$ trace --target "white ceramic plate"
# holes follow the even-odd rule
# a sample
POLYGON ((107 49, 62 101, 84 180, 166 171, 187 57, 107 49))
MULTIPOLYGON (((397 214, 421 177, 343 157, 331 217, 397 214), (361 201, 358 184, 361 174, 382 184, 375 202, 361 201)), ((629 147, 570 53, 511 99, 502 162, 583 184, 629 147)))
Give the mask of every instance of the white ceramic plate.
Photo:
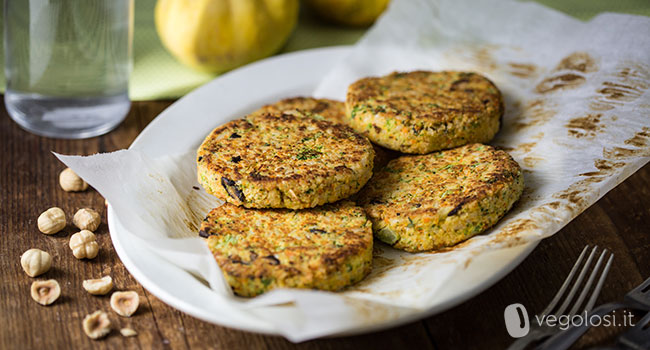
MULTIPOLYGON (((336 47, 304 51, 278 56, 255 63, 226 74, 195 90, 169 107, 147 126, 130 147, 152 156, 180 153, 197 147, 208 132, 223 121, 240 117, 256 108, 281 98, 302 95, 311 95, 318 83, 350 48, 336 47)), ((118 255, 130 273, 151 293, 169 305, 201 320, 246 331, 274 334, 272 325, 255 318, 239 318, 227 313, 212 301, 212 291, 188 273, 169 263, 146 248, 127 240, 125 230, 109 206, 108 219, 112 241, 118 255)), ((494 252, 486 253, 474 259, 466 268, 443 287, 429 309, 409 315, 401 319, 348 330, 342 334, 356 334, 391 327, 431 315, 448 309, 476 295, 491 286, 517 266, 534 248, 535 243, 494 252)), ((292 317, 292 313, 288 310, 283 316, 292 317)), ((278 310, 266 310, 278 316, 278 310)))

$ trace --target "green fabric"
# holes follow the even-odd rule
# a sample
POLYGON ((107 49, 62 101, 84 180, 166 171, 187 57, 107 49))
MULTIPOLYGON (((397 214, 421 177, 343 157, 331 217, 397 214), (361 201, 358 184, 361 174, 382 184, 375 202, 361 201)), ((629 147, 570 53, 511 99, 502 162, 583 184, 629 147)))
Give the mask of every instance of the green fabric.
MULTIPOLYGON (((153 16, 154 0, 136 0, 134 42, 134 68, 130 82, 130 95, 133 100, 150 100, 176 98, 213 79, 215 75, 197 72, 180 64, 163 48, 155 30, 153 16)), ((301 11, 299 24, 281 53, 326 46, 354 44, 364 33, 364 29, 340 27, 322 22, 306 11, 301 11)), ((602 12, 617 12, 650 16, 650 0, 538 0, 538 2, 583 20, 587 20, 602 12)), ((0 75, 0 85, 4 89, 4 74, 0 75)))

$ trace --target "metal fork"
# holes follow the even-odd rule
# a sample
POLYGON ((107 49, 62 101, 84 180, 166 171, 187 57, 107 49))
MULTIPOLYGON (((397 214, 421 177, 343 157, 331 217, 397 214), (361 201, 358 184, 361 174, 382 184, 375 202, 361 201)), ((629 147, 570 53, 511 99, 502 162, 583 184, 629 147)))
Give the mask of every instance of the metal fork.
POLYGON ((637 350, 650 349, 650 311, 637 323, 637 325, 623 333, 618 339, 619 344, 623 345, 631 349, 637 350))
MULTIPOLYGON (((650 277, 625 295, 624 300, 620 302, 609 303, 599 306, 589 314, 589 319, 596 314, 601 317, 617 309, 626 308, 650 312, 650 277)), ((559 350, 568 348, 584 334, 589 328, 589 323, 584 323, 576 327, 573 327, 554 335, 543 344, 540 349, 544 350, 548 349, 559 350)))
POLYGON ((552 315, 556 317, 563 315, 567 315, 570 317, 579 313, 588 312, 592 309, 599 294, 605 279, 611 266, 613 258, 613 254, 610 255, 590 296, 584 308, 581 307, 591 287, 606 256, 607 251, 605 248, 600 255, 579 295, 575 301, 573 301, 575 295, 582 283, 590 268, 592 262, 596 255, 597 246, 594 246, 581 270, 580 268, 589 247, 587 244, 581 253, 569 274, 556 294, 546 308, 540 313, 536 315, 530 323, 530 332, 525 336, 518 339, 510 345, 509 350, 518 350, 523 349, 530 344, 534 342, 539 341, 561 331, 559 327, 552 327, 537 321, 552 315), (571 284, 571 287, 560 306, 556 309, 556 307, 571 284), (571 304, 573 305, 568 314, 564 313, 571 304), (576 279, 571 283, 579 269, 580 271, 576 279), (552 310, 556 311, 551 315, 552 310))

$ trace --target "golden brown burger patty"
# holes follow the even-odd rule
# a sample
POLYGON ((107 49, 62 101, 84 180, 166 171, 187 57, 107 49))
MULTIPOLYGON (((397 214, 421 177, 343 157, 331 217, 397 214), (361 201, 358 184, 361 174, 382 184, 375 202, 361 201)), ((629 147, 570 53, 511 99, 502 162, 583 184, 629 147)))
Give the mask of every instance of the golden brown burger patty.
POLYGON ((377 238, 396 248, 412 252, 418 252, 450 246, 483 232, 494 224, 508 212, 521 195, 524 187, 522 171, 516 161, 507 153, 482 144, 472 144, 453 149, 424 155, 404 156, 394 159, 381 171, 375 174, 357 197, 373 224, 373 230, 377 238))
MULTIPOLYGON (((320 99, 308 97, 293 97, 284 99, 274 103, 266 105, 252 113, 253 116, 269 113, 285 113, 293 115, 304 116, 310 117, 321 120, 327 120, 338 123, 347 124, 345 104, 339 101, 327 99, 320 99)), ((374 165, 373 171, 377 171, 387 164, 390 160, 398 156, 398 153, 375 144, 372 144, 375 152, 374 165)))
POLYGON ((335 204, 297 211, 282 209, 247 209, 227 203, 212 210, 204 220, 199 233, 206 241, 226 279, 237 295, 251 297, 275 288, 309 288, 336 291, 361 280, 371 271, 373 239, 371 225, 362 208, 349 201, 343 201, 335 204))
POLYGON ((283 208, 296 209, 309 208, 346 198, 358 191, 372 175, 374 152, 370 142, 345 125, 328 121, 287 114, 263 114, 232 121, 214 129, 206 138, 197 151, 198 179, 206 191, 225 201, 250 208, 283 208))
POLYGON ((502 96, 497 88, 489 79, 475 73, 447 71, 441 72, 416 71, 405 73, 395 73, 382 77, 363 78, 350 85, 348 90, 346 104, 348 123, 358 132, 368 137, 371 141, 387 148, 407 153, 425 154, 434 151, 456 147, 470 143, 490 141, 498 131, 503 110, 502 96))

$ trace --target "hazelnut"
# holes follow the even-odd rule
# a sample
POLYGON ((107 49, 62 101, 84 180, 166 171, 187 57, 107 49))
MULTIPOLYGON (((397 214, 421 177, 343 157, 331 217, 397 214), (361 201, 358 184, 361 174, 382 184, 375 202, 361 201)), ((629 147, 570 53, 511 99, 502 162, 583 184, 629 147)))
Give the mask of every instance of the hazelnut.
POLYGON ((120 331, 120 332, 123 337, 127 337, 136 336, 137 334, 138 333, 134 330, 130 328, 122 328, 120 331))
POLYGON ((66 220, 64 211, 60 208, 56 207, 53 207, 40 214, 37 221, 38 228, 42 233, 50 235, 58 232, 65 228, 66 224, 66 220))
POLYGON ((31 277, 35 277, 42 274, 47 272, 50 268, 52 263, 52 259, 49 253, 46 252, 39 249, 30 249, 22 254, 21 259, 21 265, 27 275, 31 277))
POLYGON ((69 168, 66 168, 60 173, 59 180, 60 185, 63 190, 67 192, 74 192, 83 191, 88 188, 88 184, 69 168))
POLYGON ((126 291, 124 292, 115 292, 111 295, 110 304, 112 309, 120 316, 129 317, 134 314, 137 309, 139 305, 139 298, 138 294, 134 291, 126 291))
POLYGON ((111 276, 104 276, 103 278, 97 279, 83 280, 83 288, 88 292, 93 295, 104 295, 111 291, 113 284, 111 276))
POLYGON ((111 323, 106 313, 100 310, 86 316, 83 321, 82 325, 84 331, 89 338, 94 339, 99 339, 109 334, 111 330, 111 323))
POLYGON ((78 259, 88 258, 89 259, 95 258, 98 254, 99 250, 95 235, 90 231, 86 230, 82 230, 72 235, 69 242, 69 246, 72 250, 74 256, 78 259))
POLYGON ((34 281, 31 286, 31 295, 33 299, 37 302, 42 305, 50 305, 59 298, 61 292, 60 287, 57 281, 53 279, 43 281, 34 281))
POLYGON ((73 218, 73 224, 82 230, 95 231, 99 226, 101 222, 101 218, 99 213, 92 209, 87 208, 83 208, 78 210, 75 214, 73 218))

